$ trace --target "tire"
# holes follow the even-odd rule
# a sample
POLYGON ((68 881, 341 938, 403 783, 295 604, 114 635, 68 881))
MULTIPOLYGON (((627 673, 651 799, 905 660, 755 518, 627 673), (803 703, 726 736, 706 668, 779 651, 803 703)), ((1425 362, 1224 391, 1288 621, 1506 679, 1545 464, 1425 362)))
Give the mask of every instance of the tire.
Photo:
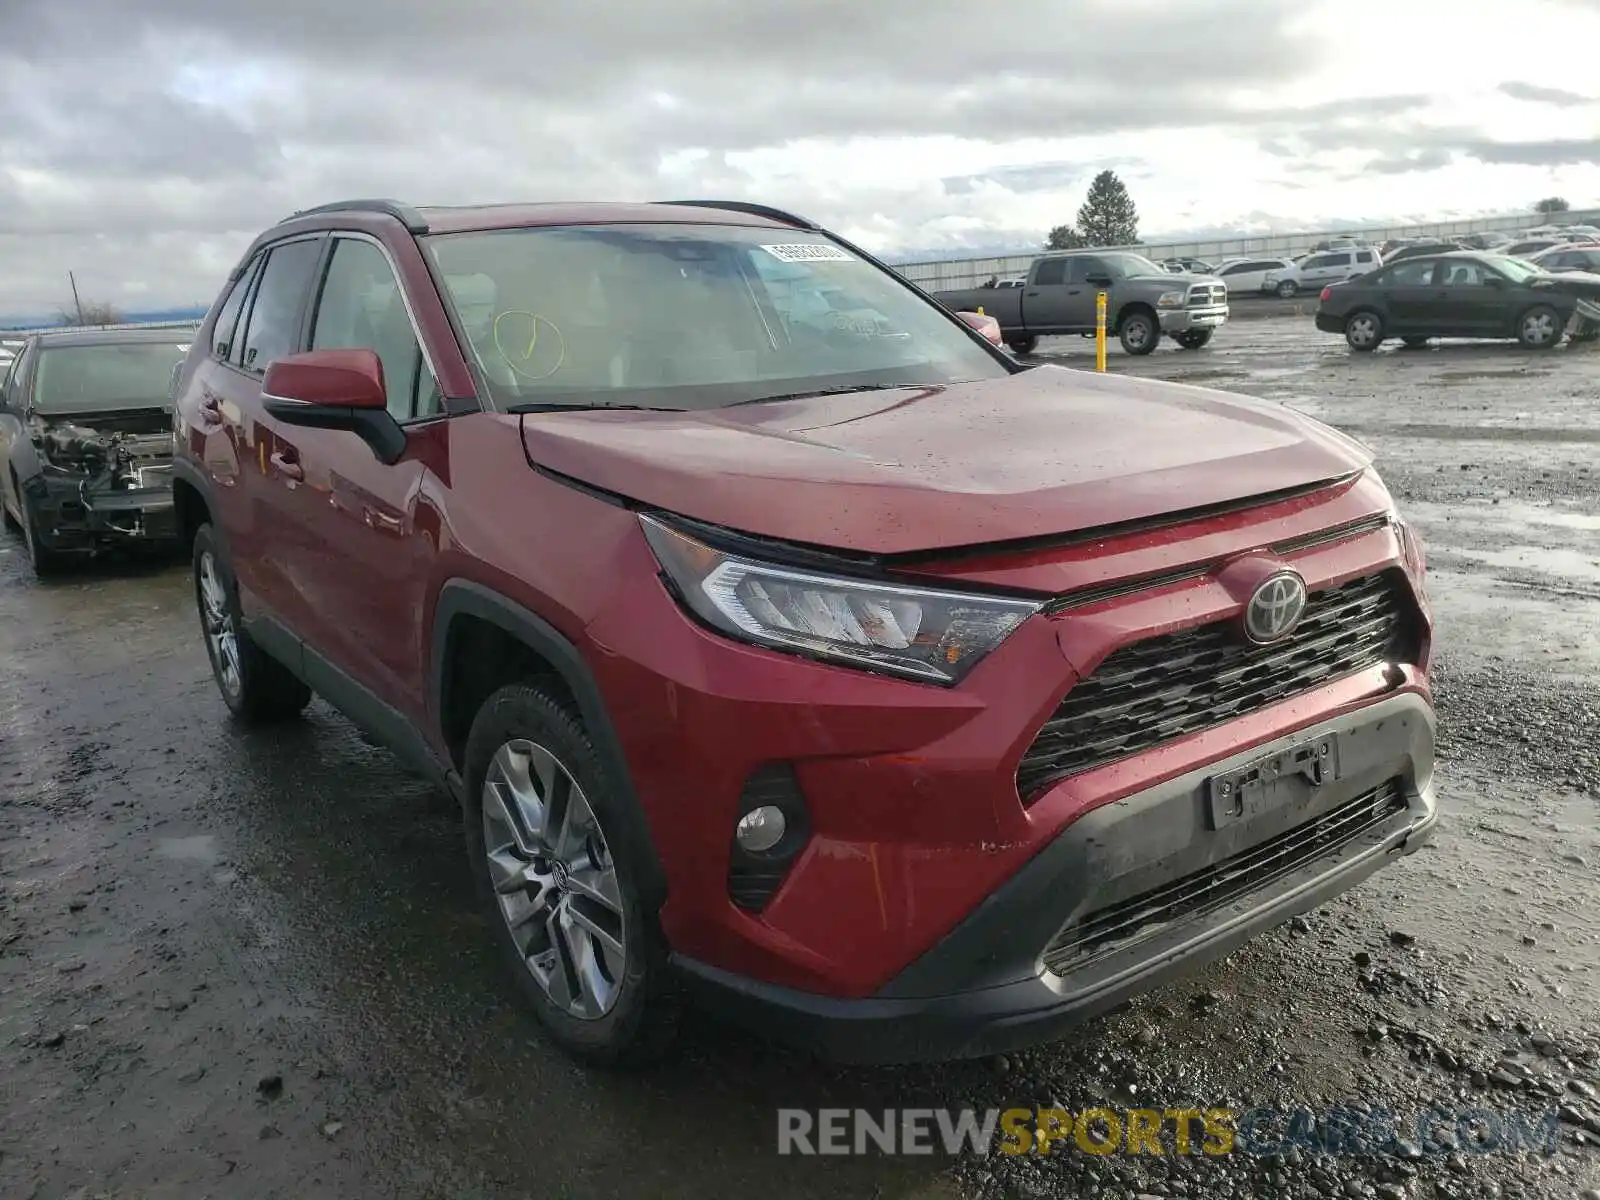
POLYGON ((1348 317, 1345 324, 1345 337, 1350 348, 1359 352, 1371 352, 1377 349, 1383 340, 1383 319, 1376 313, 1370 310, 1359 310, 1348 317))
POLYGON ((1143 356, 1152 353, 1159 343, 1161 336, 1158 322, 1153 315, 1140 308, 1123 315, 1117 330, 1124 351, 1133 356, 1143 356))
POLYGON ((1519 316, 1517 323, 1517 340, 1525 349, 1544 350, 1553 348, 1561 342, 1564 331, 1564 324, 1555 309, 1548 305, 1536 305, 1519 316))
POLYGON ((1281 298, 1286 299, 1293 298, 1298 292, 1298 284, 1292 280, 1284 280, 1278 283, 1276 290, 1276 294, 1281 298))
POLYGON ((506 685, 487 699, 475 718, 466 744, 465 842, 496 943, 540 1024, 557 1044, 580 1059, 607 1066, 636 1066, 660 1058, 674 1043, 681 1010, 655 908, 641 895, 650 850, 642 821, 622 799, 577 714, 537 682, 506 685), (561 830, 576 818, 582 838, 531 831, 546 826, 551 796, 562 809, 561 830), (551 937, 552 921, 562 933, 551 937))
POLYGON ((39 544, 34 525, 34 519, 26 499, 18 487, 18 503, 22 515, 21 530, 31 565, 37 579, 45 580, 57 577, 71 560, 70 556, 45 548, 39 544))
POLYGON ((1188 350, 1197 350, 1207 345, 1212 338, 1214 331, 1209 329, 1202 330, 1191 330, 1175 335, 1174 339, 1181 348, 1188 350))
MULTIPOLYGON (((22 533, 22 525, 5 505, 3 495, 0 495, 0 518, 6 530, 22 533)), ((19 507, 22 503, 22 491, 14 469, 10 471, 11 490, 16 499, 19 507)))
POLYGON ((193 545, 192 564, 196 602, 213 676, 226 705, 236 718, 250 724, 270 724, 299 716, 311 698, 311 689, 279 662, 260 648, 244 629, 235 580, 222 558, 212 526, 205 524, 196 533, 193 545))
POLYGON ((1426 347, 1430 341, 1429 337, 1417 336, 1411 336, 1402 339, 1404 346, 1409 349, 1418 349, 1426 347))
POLYGON ((1014 338, 1006 342, 1008 346, 1016 355, 1029 355, 1035 350, 1038 340, 1036 336, 1014 338))

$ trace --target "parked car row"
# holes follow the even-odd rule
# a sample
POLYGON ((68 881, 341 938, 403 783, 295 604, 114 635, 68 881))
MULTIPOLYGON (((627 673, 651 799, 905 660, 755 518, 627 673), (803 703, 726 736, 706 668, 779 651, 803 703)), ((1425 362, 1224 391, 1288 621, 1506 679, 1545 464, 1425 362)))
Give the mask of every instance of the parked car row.
MULTIPOLYGON (((120 462, 120 406, 162 398, 173 527, 190 552, 199 630, 222 702, 242 726, 294 719, 318 694, 458 799, 469 864, 509 974, 552 1039, 584 1059, 625 1063, 662 1053, 688 1000, 841 1059, 899 1061, 991 1053, 1042 1041, 1333 896, 1426 843, 1436 820, 1424 554, 1362 446, 1289 409, 1188 386, 1022 363, 858 248, 797 216, 748 204, 552 205, 430 209, 365 200, 304 211, 262 232, 240 259, 169 380, 172 334, 32 337, 8 378, 14 433, 50 462, 15 495, 24 515, 59 498, 65 416, 120 462)), ((1023 288, 977 290, 1026 305, 1051 288, 1049 326, 1081 324, 1074 290, 1111 289, 1123 328, 1207 334, 1226 316, 1226 288, 1126 254, 1042 258, 1023 288)))
MULTIPOLYGON (((1593 338, 1600 315, 1600 274, 1587 274, 1580 265, 1559 272, 1505 253, 1453 250, 1415 255, 1385 264, 1378 270, 1323 288, 1314 320, 1318 329, 1343 334, 1352 349, 1368 353, 1392 337, 1415 349, 1436 337, 1515 339, 1528 349, 1545 350, 1560 344, 1571 326, 1574 337, 1593 338)), ((1594 265, 1589 251, 1564 251, 1594 265)))

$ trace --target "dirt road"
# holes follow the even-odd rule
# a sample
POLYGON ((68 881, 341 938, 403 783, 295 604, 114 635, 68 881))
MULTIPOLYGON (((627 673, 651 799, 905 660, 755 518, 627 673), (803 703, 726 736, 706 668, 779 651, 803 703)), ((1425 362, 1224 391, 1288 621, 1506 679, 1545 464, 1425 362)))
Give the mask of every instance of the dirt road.
MULTIPOLYGON (((1600 1182, 1600 347, 1531 355, 1508 346, 1458 346, 1357 357, 1301 320, 1279 316, 1229 326, 1208 350, 1131 360, 1112 349, 1111 369, 1176 378, 1289 402, 1366 440, 1428 545, 1436 615, 1444 819, 1434 845, 1325 908, 1054 1046, 1002 1060, 900 1070, 833 1069, 696 1021, 675 1064, 636 1079, 584 1072, 544 1046, 503 985, 469 890, 454 809, 318 702, 302 726, 247 736, 228 725, 205 666, 185 567, 109 568, 44 586, 31 579, 18 538, 0 542, 0 1197, 346 1197, 1009 1196, 1577 1196, 1600 1182), (1103 1158, 1070 1150, 1038 1158, 777 1158, 777 1107, 997 1106, 1325 1107, 1355 1101, 1377 1110, 1561 1110, 1555 1154, 1431 1153, 1321 1158, 1297 1148, 1278 1156, 1103 1158)), ((1040 350, 1092 367, 1092 344, 1073 338, 1040 350)))

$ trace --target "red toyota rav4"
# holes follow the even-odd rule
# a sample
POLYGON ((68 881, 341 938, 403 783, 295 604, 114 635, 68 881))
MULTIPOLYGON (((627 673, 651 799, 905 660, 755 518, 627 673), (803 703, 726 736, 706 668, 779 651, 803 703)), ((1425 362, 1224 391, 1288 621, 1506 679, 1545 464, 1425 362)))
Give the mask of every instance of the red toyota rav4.
POLYGON ((1435 819, 1424 556, 1358 442, 1275 404, 1186 386, 1020 363, 858 248, 794 215, 724 202, 428 208, 365 200, 300 212, 256 239, 211 311, 176 383, 176 510, 190 539, 204 640, 225 702, 241 720, 288 718, 316 693, 455 794, 493 930, 542 1023, 567 1048, 607 1061, 661 1049, 686 997, 835 1057, 885 1061, 972 1055, 1039 1041, 1336 894, 1423 842, 1435 819))

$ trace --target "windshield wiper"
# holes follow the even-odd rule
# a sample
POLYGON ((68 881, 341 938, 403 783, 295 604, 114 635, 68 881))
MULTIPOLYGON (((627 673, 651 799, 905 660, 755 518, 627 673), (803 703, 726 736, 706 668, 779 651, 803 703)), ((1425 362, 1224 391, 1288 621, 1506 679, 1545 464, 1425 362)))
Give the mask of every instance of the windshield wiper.
POLYGON ((685 411, 677 408, 657 407, 629 404, 596 404, 544 402, 533 402, 509 407, 505 411, 512 414, 546 413, 553 412, 613 410, 667 412, 680 412, 685 411))
POLYGON ((934 385, 901 382, 895 383, 851 385, 825 388, 790 393, 761 396, 732 403, 726 408, 758 403, 794 400, 884 390, 906 389, 911 388, 924 389, 934 385))

